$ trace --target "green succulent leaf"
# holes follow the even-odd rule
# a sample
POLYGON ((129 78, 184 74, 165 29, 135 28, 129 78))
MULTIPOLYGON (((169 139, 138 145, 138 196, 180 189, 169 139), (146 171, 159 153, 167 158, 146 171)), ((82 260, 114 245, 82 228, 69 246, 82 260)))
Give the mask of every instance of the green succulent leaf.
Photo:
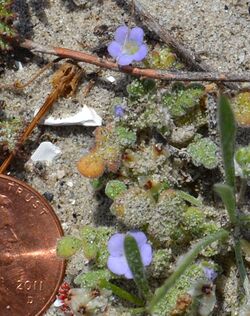
POLYGON ((185 115, 191 111, 192 110, 198 105, 199 105, 201 98, 204 94, 204 87, 200 86, 192 86, 186 89, 182 88, 175 90, 170 93, 164 95, 162 100, 164 105, 168 108, 169 111, 171 116, 175 119, 185 115))
POLYGON ((78 239, 78 238, 71 236, 64 236, 58 241, 56 250, 59 257, 67 259, 74 255, 81 247, 81 240, 78 239))
POLYGON ((131 99, 138 99, 149 94, 154 92, 155 88, 155 81, 151 79, 142 79, 144 80, 135 79, 128 85, 127 86, 127 91, 131 99))
POLYGON ((124 127, 120 126, 115 129, 116 136, 117 134, 118 141, 121 146, 125 146, 125 147, 134 145, 136 141, 137 137, 135 132, 131 131, 124 127))
POLYGON ((81 287, 86 288, 98 288, 101 280, 106 279, 104 280, 108 280, 112 278, 112 274, 109 270, 105 269, 101 269, 99 270, 95 270, 80 274, 74 279, 74 283, 75 283, 81 287))
POLYGON ((218 163, 217 154, 218 148, 216 144, 211 140, 208 138, 197 137, 193 142, 188 145, 187 149, 187 153, 191 156, 193 164, 196 166, 201 166, 202 164, 205 168, 209 169, 213 169, 217 167, 218 163))
POLYGON ((123 192, 127 190, 127 188, 125 184, 121 181, 117 180, 110 180, 107 184, 105 189, 105 193, 109 198, 113 200, 123 192))
POLYGON ((107 259, 109 255, 107 248, 107 244, 108 240, 112 234, 113 230, 111 228, 103 227, 92 227, 88 225, 87 225, 80 229, 80 238, 81 236, 82 247, 85 257, 89 259, 89 260, 93 260, 97 268, 102 268, 106 267, 107 259))

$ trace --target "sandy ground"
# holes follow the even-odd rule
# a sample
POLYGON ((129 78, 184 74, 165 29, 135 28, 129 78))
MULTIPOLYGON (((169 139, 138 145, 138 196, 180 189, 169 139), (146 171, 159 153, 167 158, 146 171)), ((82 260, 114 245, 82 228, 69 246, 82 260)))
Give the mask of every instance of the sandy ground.
POLYGON ((197 0, 192 0, 186 1, 180 0, 164 1, 158 0, 151 2, 147 0, 141 0, 138 2, 142 3, 159 22, 162 27, 167 29, 171 34, 188 48, 198 53, 199 57, 214 69, 218 71, 233 71, 238 72, 250 69, 250 42, 249 38, 250 24, 249 2, 244 0, 211 0, 207 1, 197 0))
MULTIPOLYGON (((145 0, 140 0, 159 21, 163 27, 167 29, 188 48, 199 53, 200 57, 215 69, 229 71, 242 71, 250 69, 250 43, 249 39, 250 29, 250 17, 247 2, 242 0, 235 1, 212 0, 208 1, 198 0, 175 0, 167 1, 157 0, 153 1, 145 0)), ((10 168, 10 174, 16 176, 25 181, 35 188, 42 194, 48 192, 54 194, 51 203, 61 222, 65 233, 77 233, 77 229, 85 224, 93 223, 97 225, 109 224, 116 224, 113 218, 109 213, 107 201, 94 193, 88 179, 83 178, 77 171, 76 163, 79 159, 93 143, 93 128, 85 127, 47 128, 34 132, 25 151, 29 157, 42 140, 50 140, 62 150, 62 154, 49 165, 42 164, 37 166, 27 162, 23 169, 10 168)), ((124 8, 121 1, 108 0, 78 1, 74 2, 86 4, 78 6, 71 1, 61 1, 57 0, 41 1, 40 5, 33 5, 37 1, 27 0, 30 15, 29 20, 31 39, 41 44, 62 46, 78 50, 84 50, 88 52, 98 51, 98 47, 109 42, 112 38, 114 30, 121 24, 127 23, 131 26, 135 25, 130 8, 124 8)), ((84 105, 94 108, 103 119, 104 124, 111 120, 113 116, 111 102, 114 96, 123 96, 125 74, 111 73, 116 79, 115 83, 109 83, 106 78, 111 72, 103 70, 100 75, 95 85, 85 99, 83 92, 89 81, 84 78, 75 97, 58 101, 52 110, 53 116, 59 117, 68 113, 75 113, 84 105)), ((14 94, 8 91, 1 91, 1 100, 6 101, 6 114, 19 116, 25 120, 29 120, 33 115, 34 110, 42 105, 51 88, 50 75, 54 72, 50 70, 35 83, 20 94, 14 94)), ((45 60, 50 60, 54 58, 40 55, 40 57, 29 60, 18 67, 7 68, 1 76, 1 82, 11 83, 15 80, 27 80, 39 69, 45 60)), ((68 265, 67 276, 68 281, 83 269, 83 261, 81 257, 77 257, 68 265)), ((98 70, 94 67, 80 64, 89 73, 98 70)), ((52 307, 46 315, 60 315, 52 307)), ((99 50, 100 55, 104 54, 103 50, 99 50)))

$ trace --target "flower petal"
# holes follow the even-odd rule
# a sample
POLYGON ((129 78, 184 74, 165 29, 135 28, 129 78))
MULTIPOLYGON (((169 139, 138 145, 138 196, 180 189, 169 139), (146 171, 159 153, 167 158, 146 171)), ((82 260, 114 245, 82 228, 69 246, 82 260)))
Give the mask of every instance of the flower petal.
POLYGON ((128 268, 124 275, 127 279, 133 279, 133 275, 129 267, 128 268))
POLYGON ((142 232, 138 231, 139 232, 128 232, 128 234, 132 236, 136 241, 139 248, 145 244, 146 244, 147 240, 147 239, 146 235, 142 232))
POLYGON ((122 52, 122 45, 116 42, 117 41, 113 41, 108 45, 108 49, 107 47, 109 53, 113 58, 117 58, 122 52))
POLYGON ((125 66, 131 64, 133 60, 133 55, 121 54, 123 55, 120 55, 117 59, 117 63, 122 66, 125 66))
POLYGON ((139 45, 143 43, 144 32, 142 28, 138 27, 133 27, 135 28, 132 28, 129 34, 129 40, 134 41, 139 45))
POLYGON ((140 45, 139 49, 133 56, 133 60, 138 61, 139 61, 143 60, 146 56, 148 52, 148 49, 146 45, 145 44, 141 44, 143 45, 140 45))
POLYGON ((122 257, 117 257, 109 256, 107 263, 108 269, 115 274, 120 275, 122 275, 126 273, 128 269, 128 265, 126 261, 125 257, 121 256, 122 257))
POLYGON ((204 267, 204 273, 205 275, 208 279, 209 280, 212 282, 216 279, 218 275, 214 269, 206 267, 204 267))
POLYGON ((144 244, 140 249, 141 258, 144 266, 147 266, 151 263, 152 259, 152 248, 150 244, 144 244))
POLYGON ((116 42, 121 43, 119 44, 124 44, 125 41, 128 36, 129 30, 130 29, 126 26, 122 26, 118 27, 115 33, 115 36, 114 37, 116 42))
POLYGON ((125 235, 120 233, 116 233, 109 239, 108 244, 108 250, 111 256, 118 257, 123 255, 124 253, 124 241, 125 235))

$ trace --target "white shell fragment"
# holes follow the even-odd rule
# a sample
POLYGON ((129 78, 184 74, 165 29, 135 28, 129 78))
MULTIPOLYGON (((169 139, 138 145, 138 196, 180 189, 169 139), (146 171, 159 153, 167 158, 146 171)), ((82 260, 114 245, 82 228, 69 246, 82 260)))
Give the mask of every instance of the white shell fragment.
POLYGON ((93 108, 90 108, 86 106, 84 106, 78 113, 67 117, 62 118, 58 118, 58 119, 51 116, 40 122, 42 123, 39 124, 54 126, 76 125, 89 126, 101 126, 102 124, 102 118, 97 114, 93 108))
POLYGON ((23 71, 23 67, 21 62, 19 61, 15 61, 15 64, 18 70, 19 71, 23 71))
POLYGON ((109 76, 105 78, 110 82, 113 83, 117 80, 112 76, 109 76))
POLYGON ((44 161, 51 162, 57 155, 61 153, 61 149, 50 142, 42 142, 31 156, 31 160, 35 162, 36 161, 44 161))
POLYGON ((54 301, 53 305, 56 307, 59 307, 63 305, 64 305, 63 301, 58 298, 54 301))

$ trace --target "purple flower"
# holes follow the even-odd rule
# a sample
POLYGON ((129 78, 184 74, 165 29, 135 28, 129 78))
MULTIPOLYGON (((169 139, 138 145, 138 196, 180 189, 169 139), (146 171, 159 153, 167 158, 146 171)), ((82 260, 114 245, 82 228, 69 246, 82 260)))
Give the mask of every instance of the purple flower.
POLYGON ((115 118, 116 117, 120 118, 124 116, 125 112, 124 107, 123 107, 120 105, 116 105, 114 109, 115 114, 115 118))
POLYGON ((206 267, 204 267, 204 273, 207 279, 212 282, 216 279, 217 275, 217 274, 214 269, 206 267))
MULTIPOLYGON (((128 279, 132 279, 133 277, 132 273, 127 262, 125 254, 124 245, 125 234, 120 233, 116 233, 109 239, 108 244, 108 250, 110 254, 107 264, 109 270, 115 274, 120 275, 124 275, 128 279)), ((147 243, 147 238, 143 232, 128 232, 127 234, 131 235, 136 241, 139 249, 143 265, 147 266, 151 263, 152 259, 152 249, 151 245, 147 243)))
POLYGON ((115 40, 110 43, 108 47, 108 51, 111 56, 116 59, 117 63, 122 66, 128 65, 135 61, 139 61, 143 60, 146 56, 148 51, 147 46, 143 43, 144 31, 139 27, 135 27, 130 29, 126 26, 121 26, 116 30, 114 38, 115 40))

